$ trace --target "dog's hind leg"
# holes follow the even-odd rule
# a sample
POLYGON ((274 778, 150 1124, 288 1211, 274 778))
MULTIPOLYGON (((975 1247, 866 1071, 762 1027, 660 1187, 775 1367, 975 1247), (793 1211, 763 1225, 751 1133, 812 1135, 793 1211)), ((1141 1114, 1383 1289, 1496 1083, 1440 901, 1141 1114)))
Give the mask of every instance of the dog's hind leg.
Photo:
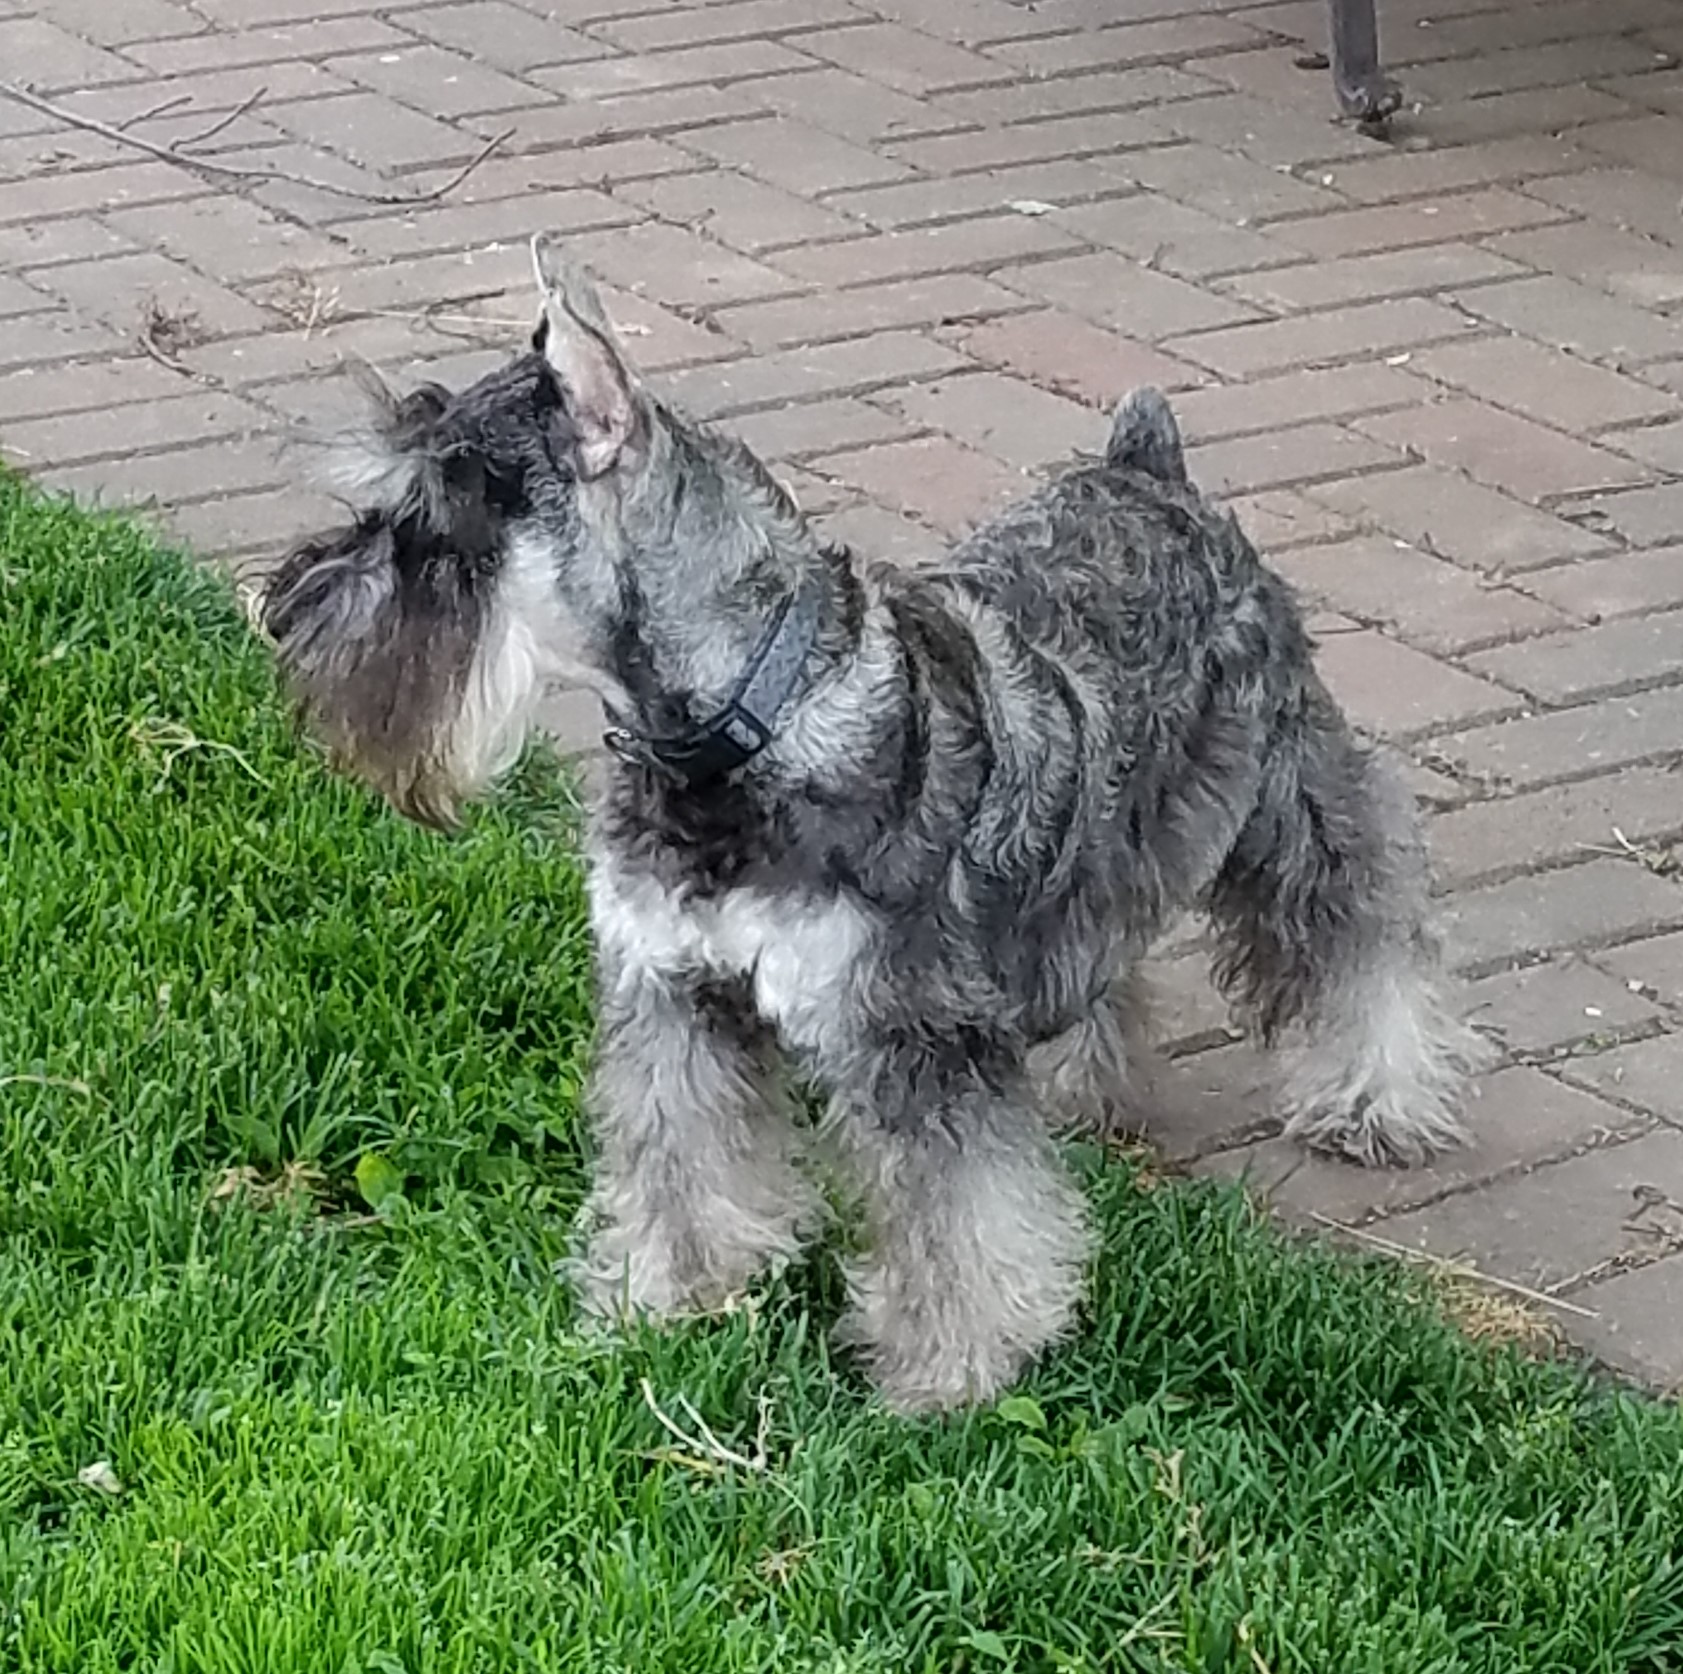
POLYGON ((570 1270, 583 1303, 596 1312, 668 1315, 718 1306, 766 1267, 795 1255, 820 1222, 821 1201, 798 1168, 798 1136, 780 1079, 773 1044, 748 1009, 729 994, 655 969, 618 963, 607 953, 595 1068, 587 1100, 598 1145, 595 1184, 586 1212, 594 1225, 587 1248, 570 1270))
POLYGON ((1152 1085, 1146 984, 1139 974, 1131 970, 1112 982, 1084 1016, 1065 1032, 1037 1046, 1029 1056, 1029 1070, 1039 1100, 1054 1128, 1102 1140, 1118 1140, 1142 1133, 1152 1085))
POLYGON ((1268 1039, 1282 1038, 1282 1104, 1289 1134, 1308 1145, 1368 1164, 1420 1162, 1462 1138, 1455 1107, 1464 1078, 1484 1057, 1482 1041, 1449 1010, 1436 942, 1428 927, 1425 853, 1414 801, 1387 762, 1356 742, 1326 691, 1316 681, 1304 691, 1299 711, 1284 722, 1264 762, 1257 802, 1214 886, 1210 904, 1222 939, 1217 975, 1268 1039))
POLYGON ((910 1413, 990 1400, 1013 1381, 1037 1353, 1066 1332, 1081 1295, 1089 1237, 1082 1198, 1060 1166, 1046 1124, 1034 1109, 1026 1087, 1000 1089, 1000 1077, 921 1046, 883 1044, 857 1087, 838 1096, 832 1114, 835 1137, 864 1191, 867 1246, 848 1271, 852 1308, 840 1331, 841 1341, 857 1349, 891 1407, 910 1413))

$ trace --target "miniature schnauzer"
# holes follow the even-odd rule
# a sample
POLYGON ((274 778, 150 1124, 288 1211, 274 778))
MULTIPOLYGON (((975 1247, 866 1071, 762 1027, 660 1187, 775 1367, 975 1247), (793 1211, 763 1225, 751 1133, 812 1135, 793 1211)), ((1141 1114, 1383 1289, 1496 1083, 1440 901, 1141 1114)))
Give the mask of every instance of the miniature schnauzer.
POLYGON ((551 681, 588 678, 609 709, 611 754, 587 849, 601 1021, 588 1105, 599 1147, 590 1239, 574 1271, 589 1306, 666 1316, 717 1305, 814 1236, 824 1203, 803 1165, 816 1136, 863 1199, 845 1332, 896 1409, 926 1411, 992 1397, 1072 1325, 1092 1244, 1082 1199, 1055 1155, 1055 1125, 1112 1132, 1128 1107, 1135 966, 1171 914, 1203 907, 1219 934, 1218 977, 1264 1041, 1280 1042, 1285 1130, 1310 1146, 1369 1164, 1418 1162, 1459 1137, 1453 1107, 1477 1039, 1449 1013, 1428 923, 1422 843, 1410 797, 1350 730, 1316 673, 1299 609, 1235 524, 1190 485, 1171 409, 1151 390, 1121 403, 1103 458, 1076 465, 920 572, 864 563, 823 541, 762 464, 738 442, 682 419, 639 381, 589 282, 542 237, 533 246, 544 301, 532 351, 453 398, 433 386, 394 402, 348 463, 359 521, 292 554, 267 588, 262 619, 303 709, 344 762, 410 817, 442 825, 516 758, 551 681), (815 1131, 798 1123, 786 1071, 827 1101, 815 1131))

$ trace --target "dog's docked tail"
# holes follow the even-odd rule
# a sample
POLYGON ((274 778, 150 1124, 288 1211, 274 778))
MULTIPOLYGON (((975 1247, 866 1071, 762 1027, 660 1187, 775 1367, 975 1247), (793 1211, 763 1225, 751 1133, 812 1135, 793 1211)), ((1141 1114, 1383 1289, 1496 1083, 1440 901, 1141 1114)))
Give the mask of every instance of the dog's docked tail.
POLYGON ((1188 481, 1179 427, 1165 395, 1151 387, 1140 387, 1129 393, 1117 407, 1106 449, 1106 463, 1112 466, 1140 471, 1167 483, 1183 483, 1188 481))

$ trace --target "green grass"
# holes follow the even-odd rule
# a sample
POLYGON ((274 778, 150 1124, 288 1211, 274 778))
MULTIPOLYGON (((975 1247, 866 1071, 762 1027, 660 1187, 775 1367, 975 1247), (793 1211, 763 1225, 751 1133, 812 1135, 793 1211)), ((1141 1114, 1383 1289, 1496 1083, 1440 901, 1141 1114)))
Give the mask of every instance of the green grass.
POLYGON ((889 1420, 825 1344, 838 1282, 823 1258, 734 1318, 616 1342, 579 1325, 553 1272, 582 1189, 574 1094, 588 1030, 585 942, 564 788, 535 768, 460 840, 418 833, 323 773, 282 716, 266 661, 218 590, 130 530, 0 488, 0 1671, 347 1674, 503 1670, 699 1674, 1186 1669, 1265 1674, 1683 1670, 1683 1421, 1675 1409, 1467 1344, 1393 1271, 1286 1244, 1229 1191, 1169 1185, 1085 1156, 1107 1241, 1087 1329, 999 1410, 937 1425, 889 1420), (688 1458, 643 1401, 643 1384, 687 1430, 684 1399, 755 1469, 688 1458), (276 1197, 278 1177, 316 1187, 276 1197))

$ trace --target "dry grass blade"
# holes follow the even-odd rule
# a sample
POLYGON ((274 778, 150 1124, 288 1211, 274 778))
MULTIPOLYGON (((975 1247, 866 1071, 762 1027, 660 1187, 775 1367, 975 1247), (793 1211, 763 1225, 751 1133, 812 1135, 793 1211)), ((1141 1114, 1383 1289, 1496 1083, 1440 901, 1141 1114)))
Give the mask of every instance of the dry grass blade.
POLYGON ((1412 1249, 1364 1229, 1350 1225, 1315 1211, 1310 1211, 1311 1218, 1325 1227, 1356 1239, 1399 1259, 1432 1269, 1449 1277, 1463 1279, 1504 1291, 1530 1302, 1585 1318, 1598 1318, 1597 1312, 1516 1282, 1488 1274, 1468 1263, 1454 1261, 1425 1251, 1412 1249))
POLYGON ((715 1470, 726 1466, 754 1472, 765 1472, 768 1468, 765 1442, 769 1421, 769 1402, 762 1397, 754 1456, 746 1456, 721 1442, 687 1396, 679 1396, 679 1403, 687 1420, 695 1426, 696 1434, 690 1434, 660 1407, 649 1380, 645 1377, 639 1381, 644 1402, 657 1421, 685 1450, 678 1460, 695 1468, 715 1470))

